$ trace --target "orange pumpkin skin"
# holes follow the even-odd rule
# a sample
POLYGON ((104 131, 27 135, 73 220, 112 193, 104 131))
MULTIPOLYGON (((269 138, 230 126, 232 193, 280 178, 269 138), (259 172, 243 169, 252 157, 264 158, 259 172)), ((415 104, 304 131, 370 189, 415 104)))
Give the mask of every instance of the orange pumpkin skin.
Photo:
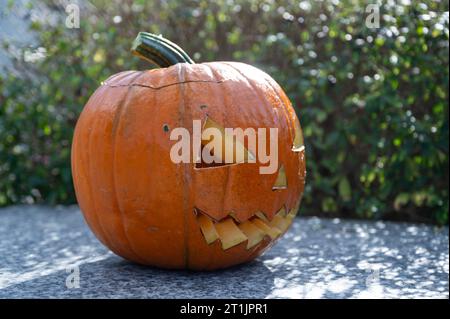
POLYGON ((87 103, 76 125, 72 148, 72 172, 78 202, 88 224, 100 241, 118 255, 141 264, 176 269, 210 270, 227 267, 249 261, 260 255, 276 241, 268 236, 248 250, 247 240, 224 250, 220 239, 208 244, 199 226, 197 212, 205 212, 215 223, 230 218, 231 211, 236 224, 255 219, 255 212, 263 212, 270 223, 280 209, 296 214, 304 188, 305 172, 304 148, 293 150, 295 135, 301 132, 299 123, 289 99, 276 82, 264 72, 243 63, 225 62, 196 64, 179 63, 170 67, 145 71, 127 71, 112 76, 100 86, 87 103), (284 165, 288 188, 272 190, 277 174, 259 174, 259 164, 245 163, 199 169, 192 163, 174 164, 170 157, 170 149, 177 142, 169 139, 171 129, 181 127, 187 128, 192 135, 192 120, 205 121, 207 117, 228 128, 278 128, 278 166, 284 165))

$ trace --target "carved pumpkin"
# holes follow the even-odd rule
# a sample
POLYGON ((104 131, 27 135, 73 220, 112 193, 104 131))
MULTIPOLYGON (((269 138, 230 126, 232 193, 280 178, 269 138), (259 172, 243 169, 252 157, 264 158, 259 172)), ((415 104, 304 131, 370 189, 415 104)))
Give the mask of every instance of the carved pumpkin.
MULTIPOLYGON (((280 87, 269 75, 247 64, 232 62, 195 63, 177 46, 164 38, 141 32, 133 44, 133 53, 158 65, 161 68, 143 71, 125 71, 112 76, 103 83, 90 98, 77 123, 72 144, 72 164, 73 178, 78 202, 88 224, 100 241, 115 253, 134 262, 161 267, 211 270, 230 266, 252 260, 272 245, 289 227, 299 208, 305 180, 305 158, 301 128, 289 99, 280 87), (233 164, 215 165, 204 165, 196 163, 173 163, 169 153, 176 141, 169 139, 172 128, 183 127, 192 133, 193 120, 200 120, 204 128, 274 128, 278 128, 278 169, 272 174, 259 174, 260 162, 253 163, 235 158, 233 164)), ((256 154, 256 150, 245 146, 247 152, 256 154)), ((209 140, 202 135, 202 148, 209 140)))

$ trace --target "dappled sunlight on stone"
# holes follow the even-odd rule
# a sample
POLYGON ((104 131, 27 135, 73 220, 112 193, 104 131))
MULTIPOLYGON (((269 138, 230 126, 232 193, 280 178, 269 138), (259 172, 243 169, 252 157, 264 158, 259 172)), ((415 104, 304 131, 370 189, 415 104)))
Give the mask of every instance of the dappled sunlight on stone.
POLYGON ((328 286, 328 290, 332 292, 332 293, 339 294, 349 290, 350 289, 355 285, 357 284, 357 280, 353 280, 343 277, 345 278, 342 278, 330 281, 327 286, 328 286))
POLYGON ((423 297, 427 298, 448 296, 448 228, 443 230, 445 236, 436 237, 432 227, 428 226, 381 222, 342 221, 338 219, 328 220, 320 220, 316 218, 309 218, 295 224, 293 228, 282 241, 292 241, 297 232, 303 236, 296 250, 290 249, 286 251, 289 260, 297 260, 295 264, 279 257, 264 260, 264 263, 279 277, 287 279, 278 281, 269 297, 286 298, 292 295, 298 298, 310 298, 314 296, 322 298, 346 297, 351 298, 404 298, 423 297), (297 254, 290 257, 290 253, 297 254))
POLYGON ((98 242, 90 232, 76 207, 66 208, 65 214, 45 208, 19 207, 0 210, 0 233, 1 237, 0 254, 0 297, 11 296, 34 297, 127 297, 150 298, 170 297, 201 298, 432 298, 448 298, 449 259, 448 250, 448 228, 437 229, 431 226, 383 222, 372 222, 309 218, 296 219, 290 230, 272 249, 252 263, 216 272, 197 273, 182 271, 169 271, 146 267, 127 262, 111 253, 98 242), (81 278, 81 288, 77 290, 65 289, 66 267, 80 266, 81 278))

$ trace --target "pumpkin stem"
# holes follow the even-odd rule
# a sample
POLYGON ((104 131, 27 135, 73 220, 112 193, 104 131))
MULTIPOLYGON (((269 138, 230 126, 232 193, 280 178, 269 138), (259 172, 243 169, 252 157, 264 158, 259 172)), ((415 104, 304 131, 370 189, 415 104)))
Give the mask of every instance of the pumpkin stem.
POLYGON ((178 63, 185 63, 194 64, 195 62, 176 44, 160 36, 146 32, 140 32, 133 43, 131 50, 133 54, 162 68, 177 64, 178 63))

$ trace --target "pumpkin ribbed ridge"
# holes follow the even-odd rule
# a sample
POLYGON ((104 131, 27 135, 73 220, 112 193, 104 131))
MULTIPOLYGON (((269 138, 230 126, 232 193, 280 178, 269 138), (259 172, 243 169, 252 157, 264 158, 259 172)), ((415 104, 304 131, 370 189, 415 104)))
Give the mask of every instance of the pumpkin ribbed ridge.
MULTIPOLYGON (((121 207, 120 200, 116 191, 117 187, 116 180, 115 162, 116 156, 116 145, 117 131, 122 117, 126 110, 127 105, 129 100, 131 87, 129 87, 120 101, 117 106, 114 117, 111 137, 112 139, 112 151, 111 149, 112 157, 112 190, 113 194, 111 197, 114 202, 121 220, 122 220, 122 229, 124 236, 126 244, 129 248, 130 253, 134 256, 134 258, 142 263, 149 262, 146 259, 138 254, 133 247, 132 241, 127 229, 125 226, 125 216, 121 207)), ((132 83, 136 81, 140 77, 144 74, 141 72, 136 75, 132 80, 132 83)))

